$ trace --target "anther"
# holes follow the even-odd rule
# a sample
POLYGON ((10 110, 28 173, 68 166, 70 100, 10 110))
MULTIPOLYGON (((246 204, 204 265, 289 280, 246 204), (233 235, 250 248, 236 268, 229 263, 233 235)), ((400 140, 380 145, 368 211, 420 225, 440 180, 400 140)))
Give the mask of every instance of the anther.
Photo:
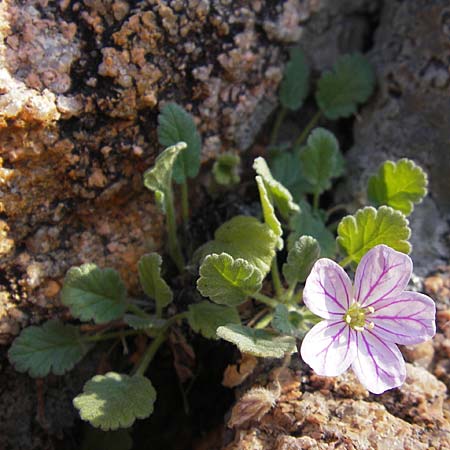
POLYGON ((367 328, 371 330, 372 329, 375 327, 375 323, 373 322, 369 322, 367 326, 367 328))
POLYGON ((367 310, 370 312, 368 313, 374 313, 375 311, 374 307, 370 306, 368 308, 367 306, 367 310))

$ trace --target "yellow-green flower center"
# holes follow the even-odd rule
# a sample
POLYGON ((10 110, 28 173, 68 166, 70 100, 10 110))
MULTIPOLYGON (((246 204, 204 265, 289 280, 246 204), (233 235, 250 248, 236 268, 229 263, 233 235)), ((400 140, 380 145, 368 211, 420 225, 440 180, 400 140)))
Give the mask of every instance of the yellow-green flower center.
MULTIPOLYGON (((358 302, 354 302, 346 312, 343 317, 344 321, 353 329, 357 331, 363 331, 366 324, 366 316, 374 311, 373 307, 363 308, 358 302)), ((367 325, 368 329, 373 328, 374 324, 370 321, 367 325)))

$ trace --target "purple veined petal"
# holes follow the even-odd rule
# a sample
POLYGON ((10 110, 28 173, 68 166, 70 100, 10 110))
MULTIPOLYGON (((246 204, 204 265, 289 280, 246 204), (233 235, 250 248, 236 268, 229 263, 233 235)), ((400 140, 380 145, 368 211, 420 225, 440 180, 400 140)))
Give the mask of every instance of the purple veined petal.
POLYGON ((436 332, 435 318, 436 310, 435 302, 429 297, 423 294, 408 291, 404 291, 399 296, 392 299, 386 299, 374 305, 375 311, 366 318, 375 324, 373 331, 384 340, 406 345, 418 344, 432 338, 436 332))
POLYGON ((324 320, 313 327, 306 335, 303 340, 301 347, 301 354, 302 358, 318 375, 325 376, 337 376, 346 371, 356 356, 355 338, 354 337, 355 333, 344 321, 332 321, 324 320))
POLYGON ((315 314, 325 319, 341 319, 352 302, 352 285, 348 276, 342 268, 332 260, 325 258, 320 258, 314 265, 306 281, 303 293, 303 300, 307 307, 315 314))
POLYGON ((404 381, 406 377, 406 369, 404 360, 399 350, 396 345, 390 342, 386 342, 373 331, 367 329, 362 332, 356 332, 356 338, 357 355, 352 364, 352 368, 362 385, 371 392, 376 394, 380 394, 390 389, 400 386, 404 381))
POLYGON ((408 256, 385 245, 378 245, 365 254, 357 268, 355 276, 354 290, 355 300, 365 307, 374 306, 377 302, 389 297, 390 298, 398 296, 406 287, 410 279, 412 271, 412 261, 408 256))

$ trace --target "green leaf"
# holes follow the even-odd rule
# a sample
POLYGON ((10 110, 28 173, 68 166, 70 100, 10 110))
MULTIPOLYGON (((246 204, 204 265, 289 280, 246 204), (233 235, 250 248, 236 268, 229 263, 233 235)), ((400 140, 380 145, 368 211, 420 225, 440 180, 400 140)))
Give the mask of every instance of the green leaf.
POLYGON ((306 324, 303 320, 302 315, 298 312, 293 310, 289 311, 287 307, 282 304, 278 304, 275 309, 274 316, 271 323, 273 328, 281 334, 283 335, 292 336, 296 338, 303 338, 308 330, 306 324))
POLYGON ((229 324, 240 324, 240 319, 239 314, 236 308, 214 304, 207 301, 205 301, 198 303, 189 305, 187 318, 190 326, 195 332, 200 333, 206 338, 211 339, 217 339, 216 332, 218 327, 229 324))
POLYGON ((284 76, 280 88, 280 101, 282 106, 293 111, 297 110, 302 106, 303 102, 308 94, 309 86, 309 82, 310 68, 303 52, 299 47, 290 49, 290 60, 286 65, 284 72, 284 76))
POLYGON ((200 166, 201 144, 201 138, 192 116, 180 106, 174 103, 168 103, 162 109, 158 117, 158 138, 161 145, 168 146, 172 146, 180 142, 185 142, 188 148, 178 156, 173 168, 173 178, 178 183, 184 183, 188 177, 193 178, 198 174, 200 166))
POLYGON ((259 192, 261 205, 264 219, 265 222, 270 228, 278 238, 278 244, 277 246, 278 250, 282 250, 283 246, 283 241, 281 237, 283 233, 282 229, 281 224, 276 216, 275 211, 270 199, 266 188, 262 178, 260 176, 256 176, 256 180, 259 192))
POLYGON ((298 238, 305 235, 315 238, 319 243, 322 257, 333 258, 336 252, 336 244, 334 236, 324 223, 320 216, 313 213, 309 204, 301 200, 300 205, 300 211, 290 219, 289 225, 291 232, 288 238, 288 247, 289 249, 293 248, 298 238))
POLYGON ((368 196, 370 201, 377 206, 386 205, 402 212, 407 216, 411 214, 414 208, 414 204, 420 203, 427 193, 428 178, 425 172, 411 160, 404 158, 396 162, 388 161, 381 165, 377 173, 370 178, 368 184, 368 196))
POLYGON ((239 167, 241 161, 239 156, 235 154, 231 153, 223 153, 218 156, 213 166, 212 170, 215 180, 218 184, 227 186, 239 183, 240 179, 238 172, 239 167))
POLYGON ((242 353, 246 353, 261 357, 282 358, 287 353, 294 353, 296 345, 294 338, 287 336, 280 337, 265 330, 251 328, 236 324, 231 324, 226 326, 222 326, 217 329, 217 336, 236 345, 242 353))
POLYGON ((373 68, 367 59, 363 56, 359 54, 345 55, 340 57, 331 71, 324 72, 318 82, 318 89, 316 93, 316 100, 321 110, 328 119, 334 120, 343 117, 348 117, 356 112, 357 105, 365 102, 369 98, 373 91, 375 83, 375 76, 373 68))
POLYGON ((298 239, 297 239, 292 247, 288 252, 287 261, 282 268, 283 274, 290 287, 300 281, 301 282, 305 281, 309 274, 314 264, 320 255, 320 246, 317 240, 310 236, 302 236, 298 239))
POLYGON ((372 207, 366 207, 357 211, 355 215, 349 215, 343 218, 339 224, 337 241, 340 247, 344 249, 350 259, 358 264, 364 254, 377 245, 384 244, 394 249, 404 253, 409 254, 411 250, 411 246, 408 240, 410 236, 411 232, 408 221, 402 213, 386 206, 382 206, 377 210, 372 207))
POLYGON ((155 193, 155 199, 162 212, 165 213, 167 209, 166 202, 170 201, 170 197, 172 196, 172 189, 171 185, 173 168, 177 157, 181 151, 186 151, 187 145, 185 142, 178 142, 178 143, 165 149, 156 159, 154 166, 146 171, 143 176, 144 186, 155 193))
POLYGON ((262 284, 262 276, 260 271, 246 260, 240 258, 234 259, 231 255, 224 253, 207 255, 199 269, 200 277, 197 282, 197 288, 202 295, 209 298, 216 303, 231 306, 235 306, 241 303, 250 295, 260 291, 262 284))
POLYGON ((300 159, 304 175, 306 179, 310 184, 312 188, 311 193, 321 193, 331 187, 331 180, 340 169, 338 165, 340 163, 339 156, 340 152, 338 142, 333 134, 325 129, 321 128, 317 128, 312 131, 308 138, 306 147, 300 152, 300 159))
POLYGON ((140 330, 157 329, 162 327, 167 322, 163 319, 159 318, 155 316, 151 317, 142 317, 131 314, 125 314, 124 319, 125 323, 135 330, 140 330))
POLYGON ((215 233, 215 239, 207 243, 200 248, 197 252, 203 257, 209 254, 216 253, 216 254, 225 253, 231 255, 234 259, 241 258, 247 261, 258 269, 264 277, 269 272, 272 261, 275 255, 275 249, 278 243, 278 239, 268 225, 262 223, 255 218, 250 216, 236 216, 219 227, 215 233))
POLYGON ((104 323, 121 318, 125 312, 127 306, 126 301, 126 288, 118 272, 111 268, 103 269, 98 268, 95 264, 85 264, 79 267, 72 267, 67 273, 65 278, 61 296, 62 303, 69 307, 72 315, 84 321, 88 321, 92 319, 97 323, 104 323))
POLYGON ((173 299, 173 295, 172 291, 161 275, 161 271, 162 259, 160 255, 156 253, 150 253, 142 256, 139 261, 138 268, 140 282, 146 295, 155 300, 157 311, 161 311, 165 307, 171 303, 173 299))
POLYGON ((24 329, 21 333, 14 341, 8 353, 9 358, 17 371, 22 372, 28 372, 31 377, 44 377, 50 373, 61 375, 70 370, 80 361, 90 348, 90 345, 83 343, 78 327, 71 325, 66 325, 56 320, 49 320, 41 326, 32 326, 24 329))
POLYGON ((254 162, 253 167, 257 174, 262 177, 270 198, 273 203, 280 213, 287 220, 291 214, 297 212, 299 209, 298 205, 294 203, 291 193, 278 181, 274 179, 264 158, 260 157, 257 157, 254 162))
POLYGON ((89 426, 89 427, 86 431, 81 450, 131 450, 133 446, 133 441, 128 430, 121 429, 121 430, 105 432, 89 426))
POLYGON ((96 375, 84 385, 83 393, 78 395, 73 402, 74 406, 78 409, 82 419, 89 422, 95 427, 100 428, 105 431, 131 427, 136 419, 142 419, 150 416, 153 411, 153 405, 156 399, 156 392, 148 378, 140 375, 130 376, 109 371, 106 375, 96 375))

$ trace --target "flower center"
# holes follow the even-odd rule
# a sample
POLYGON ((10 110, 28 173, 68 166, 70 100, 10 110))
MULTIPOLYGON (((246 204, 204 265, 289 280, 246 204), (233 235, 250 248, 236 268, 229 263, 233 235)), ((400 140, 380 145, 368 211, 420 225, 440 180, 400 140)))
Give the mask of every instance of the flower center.
POLYGON ((363 308, 358 302, 354 302, 346 312, 343 317, 344 321, 353 329, 357 331, 363 331, 366 325, 370 329, 374 328, 374 323, 370 322, 366 324, 366 316, 374 312, 374 308, 372 307, 363 308))

